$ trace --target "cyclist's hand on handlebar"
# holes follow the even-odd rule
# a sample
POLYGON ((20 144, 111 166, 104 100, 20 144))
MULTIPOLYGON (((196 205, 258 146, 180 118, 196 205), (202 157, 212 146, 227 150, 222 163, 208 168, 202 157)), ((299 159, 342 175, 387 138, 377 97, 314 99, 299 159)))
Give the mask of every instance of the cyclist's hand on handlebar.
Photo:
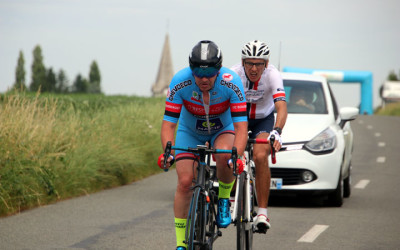
POLYGON ((277 130, 272 130, 270 133, 270 134, 268 138, 268 142, 270 139, 272 134, 273 136, 274 134, 275 138, 274 147, 276 151, 279 151, 282 145, 282 140, 280 135, 277 130))
MULTIPOLYGON (((246 161, 244 156, 243 155, 243 159, 240 159, 240 158, 236 160, 237 174, 241 174, 243 172, 245 164, 246 161)), ((228 167, 231 169, 233 169, 234 166, 233 165, 232 159, 229 159, 228 162, 228 167)))
POLYGON ((175 160, 174 156, 170 154, 167 160, 167 163, 164 169, 164 159, 165 154, 163 153, 158 157, 158 161, 157 163, 160 168, 164 170, 167 169, 172 166, 175 161, 175 160))

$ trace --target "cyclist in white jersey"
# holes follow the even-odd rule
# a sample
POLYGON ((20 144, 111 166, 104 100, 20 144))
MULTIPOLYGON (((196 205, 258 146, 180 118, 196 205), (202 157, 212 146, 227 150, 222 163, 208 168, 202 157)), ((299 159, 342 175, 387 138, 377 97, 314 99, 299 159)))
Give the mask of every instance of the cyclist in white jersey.
MULTIPOLYGON (((245 44, 242 50, 242 62, 233 66, 231 69, 239 75, 243 83, 247 102, 248 128, 252 131, 251 138, 256 138, 269 139, 270 135, 274 134, 276 139, 274 145, 275 150, 278 152, 282 146, 281 134, 287 118, 287 110, 285 93, 280 72, 274 66, 269 63, 269 55, 270 51, 267 45, 263 42, 255 40, 245 44), (276 121, 274 115, 275 108, 277 112, 276 121)), ((267 212, 271 176, 268 164, 268 159, 271 149, 269 144, 255 144, 253 150, 253 155, 256 166, 256 184, 258 203, 258 212, 255 220, 255 224, 260 232, 264 232, 271 227, 268 217, 267 212)))

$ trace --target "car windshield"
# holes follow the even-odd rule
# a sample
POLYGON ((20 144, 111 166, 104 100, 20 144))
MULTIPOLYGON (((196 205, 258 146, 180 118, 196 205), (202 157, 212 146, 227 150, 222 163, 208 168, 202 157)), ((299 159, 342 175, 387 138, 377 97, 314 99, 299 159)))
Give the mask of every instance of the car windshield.
POLYGON ((327 114, 327 111, 325 98, 321 83, 313 81, 293 80, 284 80, 284 86, 286 94, 287 99, 287 103, 288 113, 316 114, 327 114))

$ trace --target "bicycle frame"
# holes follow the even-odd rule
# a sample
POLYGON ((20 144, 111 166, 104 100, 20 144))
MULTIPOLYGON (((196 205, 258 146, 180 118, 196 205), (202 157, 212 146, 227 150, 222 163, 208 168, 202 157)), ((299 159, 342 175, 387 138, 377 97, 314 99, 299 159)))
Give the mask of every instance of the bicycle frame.
POLYGON ((199 156, 197 168, 197 177, 195 185, 192 187, 193 193, 189 209, 186 228, 185 241, 188 245, 188 249, 212 249, 212 245, 215 240, 222 235, 216 223, 216 211, 214 201, 217 195, 213 189, 213 184, 215 180, 215 172, 209 165, 211 154, 230 153, 228 154, 237 155, 236 147, 231 150, 212 149, 205 145, 199 145, 195 148, 185 148, 173 146, 172 147, 169 141, 165 150, 165 155, 169 155, 170 150, 180 150, 197 154, 199 156), (206 162, 206 157, 208 156, 208 165, 206 162))
MULTIPOLYGON (((254 163, 252 159, 249 159, 250 156, 248 151, 245 151, 246 163, 243 170, 244 175, 241 174, 237 176, 236 186, 236 190, 239 190, 240 178, 245 178, 244 188, 245 196, 250 198, 251 192, 250 188, 253 192, 253 195, 257 196, 257 193, 255 191, 255 180, 254 167, 255 167, 254 163)), ((246 225, 246 230, 250 229, 252 225, 252 217, 250 213, 251 209, 251 202, 248 198, 245 202, 245 216, 244 220, 247 222, 246 225)), ((237 202, 235 202, 235 203, 232 214, 232 221, 235 222, 236 220, 236 216, 238 204, 237 202)), ((238 200, 239 192, 235 192, 235 201, 239 201, 238 200)))
POLYGON ((243 172, 237 175, 236 186, 235 201, 232 213, 232 222, 237 226, 237 249, 252 249, 252 244, 253 234, 256 230, 253 224, 253 217, 256 215, 254 209, 254 196, 257 201, 257 194, 255 184, 255 164, 252 157, 254 143, 267 144, 271 144, 271 158, 274 165, 276 161, 275 151, 273 146, 275 139, 272 134, 270 141, 263 139, 248 139, 248 142, 246 146, 245 155, 246 163, 243 172))

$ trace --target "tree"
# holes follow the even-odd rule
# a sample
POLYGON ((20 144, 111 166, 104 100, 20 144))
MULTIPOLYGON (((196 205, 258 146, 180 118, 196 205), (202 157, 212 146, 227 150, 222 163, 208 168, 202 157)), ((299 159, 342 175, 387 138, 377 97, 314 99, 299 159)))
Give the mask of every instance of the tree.
POLYGON ((93 61, 90 67, 89 78, 89 85, 88 92, 91 93, 101 93, 101 87, 100 85, 101 81, 101 77, 99 69, 96 61, 93 61))
POLYGON ((56 77, 55 73, 54 73, 52 68, 51 67, 47 70, 46 75, 46 80, 44 84, 42 86, 41 91, 44 92, 56 92, 56 83, 57 85, 56 77))
POLYGON ((20 90, 22 91, 26 89, 25 76, 26 73, 24 67, 24 62, 25 64, 23 53, 24 52, 20 51, 17 63, 17 65, 15 73, 15 82, 13 87, 18 90, 20 90))
POLYGON ((40 45, 38 45, 34 48, 33 53, 32 74, 32 81, 30 85, 30 90, 35 92, 39 90, 41 85, 45 84, 46 82, 46 70, 43 61, 42 51, 40 45))
POLYGON ((87 93, 88 91, 88 87, 89 83, 86 79, 81 76, 81 74, 78 74, 73 84, 73 92, 78 93, 87 93))
POLYGON ((398 77, 397 76, 394 71, 393 69, 389 74, 387 78, 388 81, 399 81, 398 77))
POLYGON ((65 70, 60 69, 58 75, 57 74, 57 79, 56 92, 61 93, 65 93, 69 92, 69 82, 65 72, 63 71, 65 70))

